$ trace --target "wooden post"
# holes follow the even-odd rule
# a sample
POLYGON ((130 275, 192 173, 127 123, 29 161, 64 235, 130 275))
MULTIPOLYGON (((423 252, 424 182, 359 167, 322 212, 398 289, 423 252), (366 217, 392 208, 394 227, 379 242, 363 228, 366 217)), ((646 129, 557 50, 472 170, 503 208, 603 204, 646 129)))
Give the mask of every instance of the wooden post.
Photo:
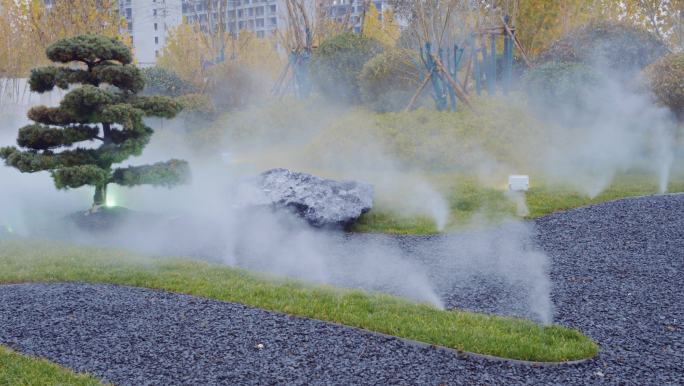
POLYGON ((274 95, 282 83, 285 77, 286 76, 290 66, 289 63, 288 63, 281 72, 275 83, 275 84, 270 94, 270 95, 274 95))
MULTIPOLYGON (((278 100, 281 100, 284 95, 289 87, 293 82, 296 75, 296 68, 299 66, 300 60, 299 58, 296 63, 294 68, 292 70, 292 75, 289 80, 282 92, 279 96, 278 100)), ((294 92, 294 84, 293 86, 293 94, 294 92)))
POLYGON ((404 112, 408 112, 411 108, 419 96, 422 91, 430 80, 433 72, 433 70, 430 70, 430 71, 425 78, 423 82, 420 86, 417 91, 412 98, 409 104, 404 111, 404 112))
POLYGON ((441 63, 438 56, 433 53, 429 53, 430 56, 437 65, 437 70, 442 72, 444 75, 454 88, 458 97, 464 102, 479 116, 479 113, 472 104, 469 100, 467 96, 462 89, 454 80, 450 75, 444 68, 441 63))
POLYGON ((279 96, 278 98, 279 102, 283 97, 292 82, 295 75, 293 70, 293 73, 291 77, 289 79, 279 96))
POLYGON ((462 87, 465 93, 468 94, 467 87, 468 82, 473 63, 472 50, 469 54, 469 59, 468 64, 462 85, 462 87))
POLYGON ((532 68, 532 66, 528 60, 517 38, 511 31, 507 24, 506 24, 504 19, 503 16, 500 16, 502 22, 504 26, 504 28, 506 32, 512 39, 514 43, 514 44, 519 51, 522 57, 526 64, 529 68, 532 68))

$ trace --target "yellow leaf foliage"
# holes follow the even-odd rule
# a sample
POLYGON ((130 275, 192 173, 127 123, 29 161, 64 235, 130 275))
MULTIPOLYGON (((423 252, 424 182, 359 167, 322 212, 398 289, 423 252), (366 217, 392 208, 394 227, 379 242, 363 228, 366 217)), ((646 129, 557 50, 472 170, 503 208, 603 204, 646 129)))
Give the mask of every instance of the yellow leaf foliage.
POLYGON ((370 9, 366 16, 363 32, 364 36, 366 36, 374 38, 387 46, 394 46, 400 34, 399 26, 391 10, 386 10, 381 19, 379 12, 371 1, 370 9))

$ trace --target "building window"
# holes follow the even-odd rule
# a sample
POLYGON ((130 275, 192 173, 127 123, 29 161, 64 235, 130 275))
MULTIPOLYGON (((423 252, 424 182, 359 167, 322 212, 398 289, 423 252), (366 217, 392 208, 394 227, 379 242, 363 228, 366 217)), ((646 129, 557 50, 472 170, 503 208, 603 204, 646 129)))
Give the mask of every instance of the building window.
POLYGON ((238 28, 240 30, 242 30, 244 27, 244 23, 243 21, 239 21, 238 28))
POLYGON ((276 11, 276 5, 274 4, 272 5, 270 5, 270 11, 271 13, 275 13, 276 11))
POLYGON ((256 15, 259 16, 263 16, 264 14, 264 8, 262 5, 261 7, 257 7, 256 10, 256 15))
POLYGON ((133 29, 133 23, 131 22, 129 23, 127 23, 127 31, 131 32, 133 29))
POLYGON ((197 6, 195 7, 197 11, 202 11, 202 4, 197 4, 199 5, 195 5, 197 6))
POLYGON ((207 20, 207 16, 206 14, 202 14, 201 16, 200 14, 200 22, 206 22, 207 20))
POLYGON ((250 0, 244 0, 244 4, 247 4, 245 5, 250 4, 250 0))
POLYGON ((156 23, 154 23, 154 29, 155 31, 158 30, 158 24, 156 23))
POLYGON ((265 32, 263 31, 258 31, 257 34, 257 38, 261 39, 264 38, 265 34, 265 32))
POLYGON ((374 4, 376 9, 379 11, 383 10, 382 9, 382 3, 380 2, 375 2, 374 4))
POLYGON ((126 14, 126 18, 132 18, 132 8, 126 8, 125 10, 126 14))
POLYGON ((234 19, 236 14, 235 10, 230 10, 232 11, 228 11, 228 17, 232 19, 234 19))
POLYGON ((158 44, 159 40, 158 42, 158 37, 155 37, 155 44, 158 44))
POLYGON ((131 45, 134 46, 133 40, 134 42, 133 38, 134 39, 132 35, 131 38, 131 45))
POLYGON ((277 23, 277 21, 275 17, 271 18, 270 19, 270 24, 275 26, 277 23))
POLYGON ((238 11, 238 17, 241 18, 243 17, 243 11, 244 10, 240 9, 238 11))
POLYGON ((247 24, 247 28, 251 30, 254 29, 254 20, 248 20, 247 24))
POLYGON ((182 6, 182 13, 184 14, 188 12, 187 5, 188 4, 183 3, 182 6))
POLYGON ((159 51, 155 51, 155 57, 159 57, 159 51))
POLYGON ((254 8, 250 8, 247 10, 249 10, 248 12, 249 16, 254 16, 254 8))
POLYGON ((263 18, 261 19, 256 19, 256 24, 257 28, 261 28, 264 27, 264 20, 263 18))

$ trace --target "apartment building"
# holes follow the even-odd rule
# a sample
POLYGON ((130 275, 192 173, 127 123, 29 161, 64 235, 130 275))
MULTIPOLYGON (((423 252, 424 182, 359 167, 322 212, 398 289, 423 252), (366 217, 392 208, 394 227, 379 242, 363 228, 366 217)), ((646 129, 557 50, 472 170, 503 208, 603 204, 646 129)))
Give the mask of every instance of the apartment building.
POLYGON ((127 33, 131 37, 134 50, 134 56, 139 67, 149 67, 155 65, 157 57, 161 54, 161 50, 165 43, 169 31, 183 22, 183 0, 118 0, 118 10, 125 17, 127 24, 127 33))
MULTIPOLYGON (((285 29, 285 20, 286 6, 284 0, 227 0, 225 15, 217 15, 215 10, 211 16, 207 15, 208 11, 206 8, 207 0, 183 0, 182 12, 190 24, 198 23, 202 29, 206 27, 211 19, 215 25, 223 20, 225 30, 230 31, 236 34, 245 29, 256 33, 259 39, 274 33, 279 29, 285 29)), ((349 7, 349 0, 334 0, 332 4, 325 7, 326 18, 330 20, 335 19, 341 22, 346 14, 349 7)), ((360 16, 363 6, 356 1, 352 7, 351 18, 352 22, 360 16)), ((386 0, 373 1, 381 16, 387 4, 386 0)), ((311 14, 312 19, 316 0, 305 0, 305 7, 311 14)), ((360 33, 360 25, 353 28, 356 33, 360 33)))

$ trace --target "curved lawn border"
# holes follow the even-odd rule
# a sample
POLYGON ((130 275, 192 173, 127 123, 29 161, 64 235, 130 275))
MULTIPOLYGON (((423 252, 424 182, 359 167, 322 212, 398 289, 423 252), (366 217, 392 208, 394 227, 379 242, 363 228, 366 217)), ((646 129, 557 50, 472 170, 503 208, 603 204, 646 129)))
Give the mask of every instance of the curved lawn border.
POLYGON ((470 313, 461 311, 441 311, 428 304, 418 304, 409 300, 388 295, 341 289, 232 268, 213 265, 203 261, 175 258, 160 258, 130 251, 35 239, 0 241, 0 284, 12 284, 38 282, 84 282, 114 284, 164 290, 222 301, 364 329, 378 333, 479 354, 509 359, 536 362, 566 362, 590 358, 598 353, 598 346, 579 331, 559 326, 541 327, 528 320, 470 313))
POLYGON ((104 384, 87 374, 81 374, 59 365, 40 357, 25 355, 5 346, 0 345, 0 385, 11 385, 15 384, 26 385, 62 385, 85 386, 100 386, 104 384))
MULTIPOLYGON (((387 338, 398 339, 407 345, 422 348, 430 348, 440 350, 457 355, 462 358, 467 358, 471 357, 496 362, 503 362, 518 365, 525 365, 535 367, 543 367, 567 365, 572 365, 582 363, 590 359, 590 358, 572 361, 552 362, 530 361, 512 359, 482 354, 475 353, 467 351, 459 350, 409 339, 365 329, 342 324, 323 320, 318 320, 323 322, 368 333, 387 338)), ((272 313, 291 316, 288 314, 270 310, 265 310, 272 313)), ((319 319, 308 318, 294 315, 297 318, 317 320, 319 319)), ((22 284, 5 284, 0 286, 13 286, 22 284)), ((134 288, 141 288, 149 290, 149 288, 141 287, 131 287, 134 288)), ((28 283, 29 285, 34 283, 28 283)), ((0 348, 4 347, 0 345, 0 348)))
POLYGON ((470 352, 427 343, 377 332, 365 329, 352 327, 346 325, 342 325, 338 323, 324 321, 324 322, 338 325, 364 331, 372 334, 390 338, 398 339, 408 345, 423 348, 430 348, 444 351, 455 354, 462 358, 467 358, 471 357, 495 362, 503 362, 516 365, 524 365, 534 367, 546 367, 568 365, 576 365, 588 361, 592 357, 583 359, 571 361, 553 362, 531 361, 512 359, 470 352))

